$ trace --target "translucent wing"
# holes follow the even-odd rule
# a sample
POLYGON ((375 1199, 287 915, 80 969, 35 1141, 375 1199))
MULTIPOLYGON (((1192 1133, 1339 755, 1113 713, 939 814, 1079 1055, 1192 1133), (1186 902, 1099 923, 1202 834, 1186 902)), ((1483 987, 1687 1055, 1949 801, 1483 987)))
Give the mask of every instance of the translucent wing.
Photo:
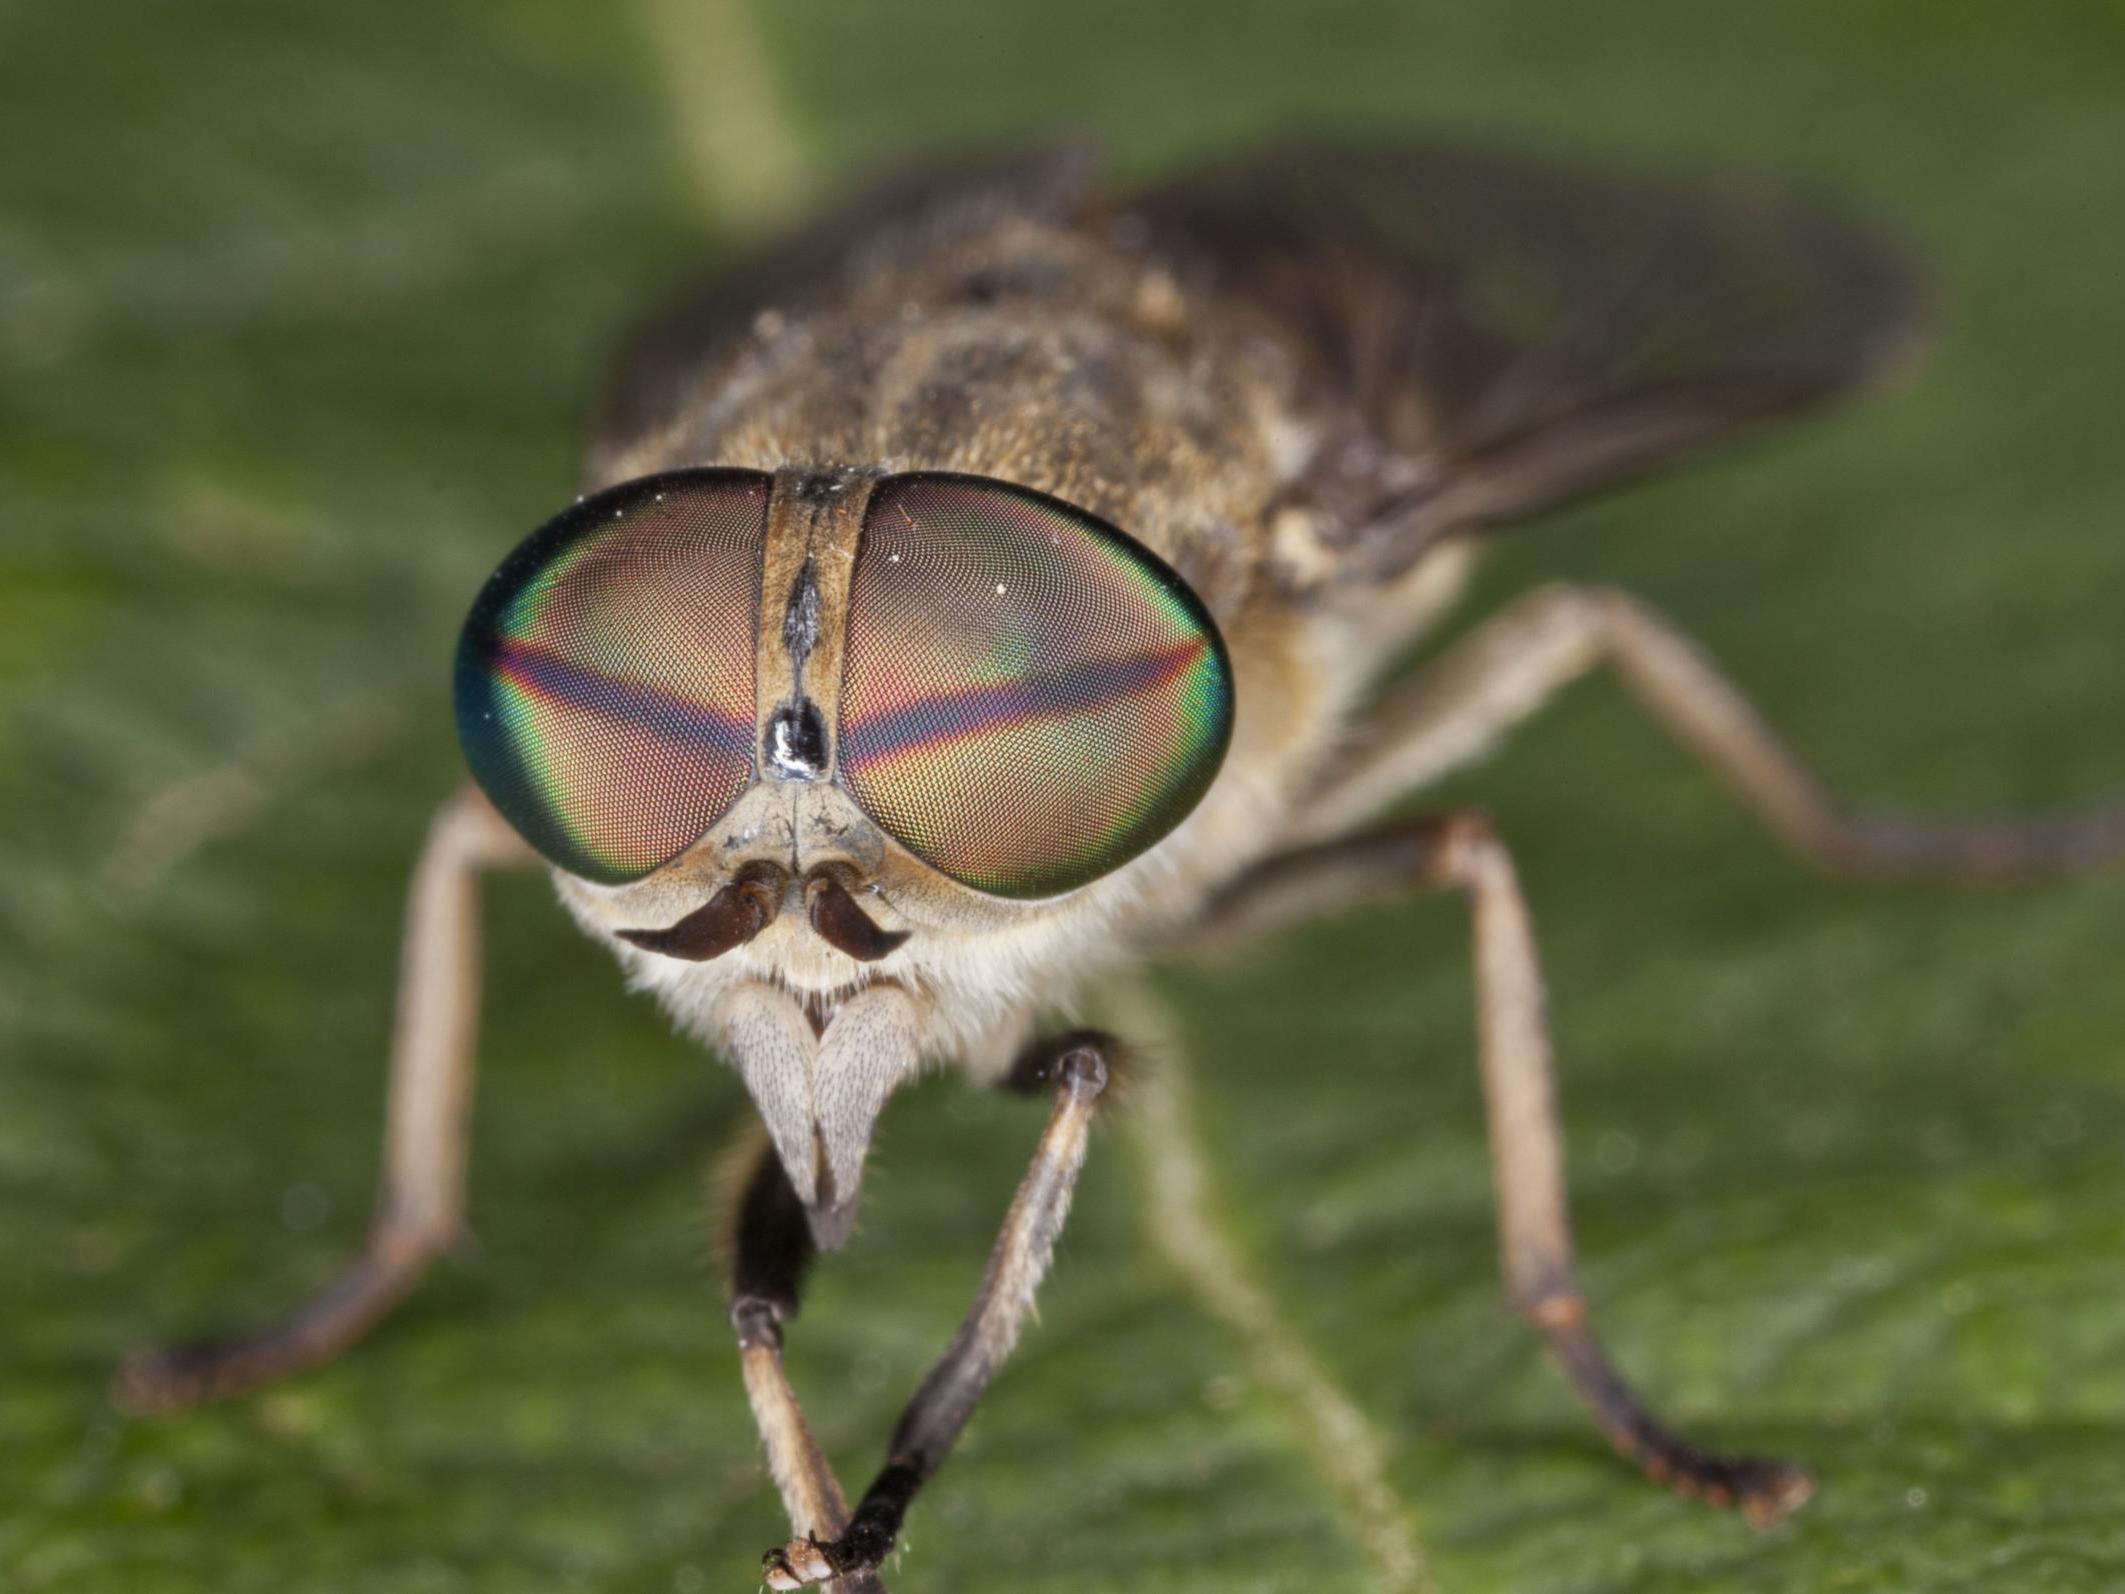
POLYGON ((1322 427, 1300 491, 1354 575, 1394 570, 1446 529, 1514 520, 1674 461, 1771 419, 1813 408, 1861 384, 1914 345, 1920 295, 1900 255, 1880 237, 1806 197, 1756 183, 1613 174, 1482 148, 1293 146, 1254 152, 1150 190, 1118 207, 1118 233, 1167 258, 1185 285, 1233 303, 1296 353, 1322 427))

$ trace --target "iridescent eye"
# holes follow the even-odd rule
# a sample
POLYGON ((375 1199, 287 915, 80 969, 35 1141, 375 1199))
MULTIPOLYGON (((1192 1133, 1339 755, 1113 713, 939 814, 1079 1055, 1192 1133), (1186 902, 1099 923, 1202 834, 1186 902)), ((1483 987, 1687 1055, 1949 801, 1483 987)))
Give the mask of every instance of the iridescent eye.
POLYGON ((1160 839, 1194 807, 1215 775, 1230 736, 1233 700, 1229 661, 1210 616, 1180 577, 1134 540, 1064 502, 983 478, 909 474, 884 481, 871 499, 854 573, 848 615, 838 757, 841 781, 875 823, 941 872, 986 893, 1024 899, 1068 891, 1113 870, 1160 839))
POLYGON ((639 878, 688 847, 721 815, 751 780, 755 717, 755 644, 769 480, 754 472, 697 470, 643 478, 586 498, 532 534, 489 579, 467 619, 456 658, 455 693, 460 738, 473 774, 497 807, 538 851, 565 870, 607 884, 639 878))

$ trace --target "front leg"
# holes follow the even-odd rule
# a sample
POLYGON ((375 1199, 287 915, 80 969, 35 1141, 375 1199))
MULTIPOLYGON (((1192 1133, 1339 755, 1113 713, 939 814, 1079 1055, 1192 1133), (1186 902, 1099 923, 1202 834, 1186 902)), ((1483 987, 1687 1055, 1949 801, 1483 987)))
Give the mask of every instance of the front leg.
POLYGON ((1506 1288, 1513 1303, 1543 1338, 1559 1368, 1619 1453, 1658 1483, 1717 1505, 1734 1505, 1754 1525, 1767 1527, 1806 1501, 1814 1487, 1806 1470, 1783 1461, 1723 1456, 1698 1448, 1658 1419, 1617 1372, 1593 1332, 1575 1274, 1545 995, 1532 924, 1509 853, 1484 815, 1459 812, 1400 824, 1271 858, 1244 876, 1213 905, 1201 926, 1205 939, 1261 932, 1364 897, 1413 888, 1460 890, 1472 908, 1481 1060, 1506 1288))
POLYGON ((122 1365, 114 1382, 113 1397, 125 1409, 158 1413, 240 1392, 331 1360, 382 1318, 416 1283, 430 1260, 459 1236, 464 1198, 467 1120, 472 1089, 479 980, 478 883, 486 870, 532 863, 532 853, 479 793, 468 787, 441 806, 433 820, 410 886, 392 1053, 382 1180, 375 1215, 364 1251, 329 1285, 279 1323, 251 1333, 137 1351, 122 1365))
POLYGON ((912 1499, 949 1453, 987 1386, 1015 1344, 1066 1218, 1095 1109, 1107 1085, 1116 1049, 1110 1036, 1080 1030, 1030 1049, 1014 1067, 1008 1084, 1028 1095, 1053 1086, 1054 1107, 1030 1167, 1017 1190, 972 1305, 959 1330, 905 1409, 889 1444, 888 1459, 837 1538, 803 1534, 767 1554, 763 1566, 768 1587, 785 1591, 876 1568, 893 1547, 912 1499))
MULTIPOLYGON (((804 1278, 817 1252, 806 1210, 769 1138, 757 1133, 750 1148, 750 1166, 734 1209, 728 1248, 732 1324, 739 1346, 742 1378, 774 1479, 797 1537, 790 1542, 796 1559, 785 1562, 813 1570, 821 1582, 834 1574, 815 1546, 844 1534, 850 1521, 845 1495, 816 1441, 787 1376, 782 1357, 785 1324, 797 1314, 804 1278)), ((863 1571, 844 1579, 843 1594, 886 1594, 876 1572, 863 1571)))

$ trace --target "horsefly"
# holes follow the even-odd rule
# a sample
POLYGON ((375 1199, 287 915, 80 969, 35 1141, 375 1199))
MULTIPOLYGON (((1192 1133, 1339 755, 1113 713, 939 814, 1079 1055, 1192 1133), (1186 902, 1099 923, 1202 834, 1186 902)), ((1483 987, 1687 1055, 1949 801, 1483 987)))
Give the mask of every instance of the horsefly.
POLYGON ((1603 1353, 1575 1280, 1537 948, 1506 843, 1472 810, 1378 823, 1382 809, 1480 755, 1572 678, 1604 664, 1802 858, 1831 870, 1992 880, 2079 869, 2125 852, 2125 810, 2051 821, 1933 824, 1850 817, 1699 650, 1656 612, 1620 592, 1559 585, 1526 596, 1395 690, 1372 691, 1387 665, 1445 613, 1491 532, 1860 388, 1912 350, 1918 294, 1895 250, 1829 209, 1770 186, 1608 174, 1480 148, 1269 148, 1124 198, 1102 197, 1077 150, 916 171, 871 189, 648 327, 626 355, 587 460, 586 495, 511 552, 475 599, 454 661, 458 728, 475 783, 440 809, 413 878, 379 1205, 365 1253, 321 1296, 263 1334, 136 1355, 117 1382, 127 1405, 160 1409, 241 1390, 329 1359, 376 1322, 459 1231, 476 999, 476 882, 490 867, 544 861, 576 922, 745 1082, 764 1128, 729 1213, 731 1311, 745 1384, 794 1534, 764 1559, 769 1586, 874 1589, 909 1508, 1012 1348, 1050 1259, 1122 1043, 1096 1030, 1036 1031, 1095 975, 1390 892, 1456 890, 1472 906, 1480 1041, 1507 1291, 1618 1450, 1658 1482, 1768 1524, 1808 1498, 1801 1466, 1701 1450, 1653 1415, 1603 1353), (926 1063, 1049 1100, 1051 1112, 964 1323, 905 1408, 878 1475, 850 1508, 783 1373, 783 1341, 810 1264, 848 1239, 879 1110, 926 1063))

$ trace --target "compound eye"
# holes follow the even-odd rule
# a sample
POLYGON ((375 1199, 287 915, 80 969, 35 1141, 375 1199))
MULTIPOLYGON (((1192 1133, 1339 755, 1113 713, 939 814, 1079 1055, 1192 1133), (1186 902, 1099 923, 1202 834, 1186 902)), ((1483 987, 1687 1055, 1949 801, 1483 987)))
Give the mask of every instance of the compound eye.
POLYGON ((855 566, 847 622, 838 755, 841 782, 875 823, 940 872, 987 894, 1028 899, 1068 891, 1110 872, 1158 841, 1195 807, 1217 772, 1231 734, 1233 695, 1229 660, 1212 620, 1188 585, 1145 547, 1081 510, 1040 494, 983 478, 923 473, 886 479, 873 493, 855 566))
POLYGON ((456 712, 461 743, 478 784, 528 842, 555 865, 593 881, 619 884, 649 873, 696 841, 750 783, 753 773, 755 644, 769 479, 751 471, 694 470, 642 478, 588 497, 537 530, 506 559, 480 592, 462 631, 455 666, 456 712))

